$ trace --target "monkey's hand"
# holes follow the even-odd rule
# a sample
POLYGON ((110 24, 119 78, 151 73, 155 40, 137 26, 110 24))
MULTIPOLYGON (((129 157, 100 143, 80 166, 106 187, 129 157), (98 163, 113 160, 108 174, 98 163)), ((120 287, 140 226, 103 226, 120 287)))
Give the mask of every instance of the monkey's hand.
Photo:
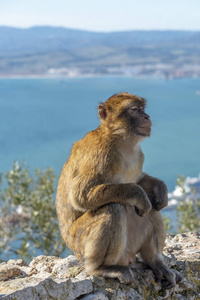
POLYGON ((143 178, 138 182, 138 186, 139 184, 146 192, 151 202, 154 209, 158 211, 167 206, 168 204, 168 191, 166 186, 164 182, 156 178, 150 176, 146 174, 144 174, 143 178))
POLYGON ((152 209, 152 205, 145 191, 139 186, 137 186, 137 190, 133 198, 128 200, 130 206, 135 206, 135 210, 137 214, 141 217, 142 217, 148 214, 151 209, 152 209))
POLYGON ((163 208, 168 205, 168 191, 166 186, 163 181, 158 180, 153 188, 153 193, 152 197, 151 194, 149 197, 154 208, 158 211, 162 209, 163 208))

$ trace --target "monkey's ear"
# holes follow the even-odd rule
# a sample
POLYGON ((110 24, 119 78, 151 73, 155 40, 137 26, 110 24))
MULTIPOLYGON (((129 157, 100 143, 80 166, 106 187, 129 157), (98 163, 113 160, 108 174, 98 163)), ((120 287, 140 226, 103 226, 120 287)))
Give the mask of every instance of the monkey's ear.
POLYGON ((98 107, 98 111, 100 119, 105 120, 107 116, 107 112, 105 107, 104 104, 105 103, 101 103, 98 107))

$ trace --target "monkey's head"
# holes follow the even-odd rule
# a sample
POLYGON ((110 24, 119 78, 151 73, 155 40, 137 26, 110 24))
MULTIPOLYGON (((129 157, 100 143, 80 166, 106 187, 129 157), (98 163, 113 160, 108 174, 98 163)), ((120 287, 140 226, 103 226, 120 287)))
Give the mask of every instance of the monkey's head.
POLYGON ((101 120, 101 126, 111 131, 112 133, 123 136, 124 135, 130 135, 145 137, 150 136, 151 130, 151 126, 152 124, 149 115, 145 114, 145 109, 146 99, 127 93, 119 93, 121 94, 116 94, 109 98, 105 103, 101 103, 98 108, 99 115, 101 120))

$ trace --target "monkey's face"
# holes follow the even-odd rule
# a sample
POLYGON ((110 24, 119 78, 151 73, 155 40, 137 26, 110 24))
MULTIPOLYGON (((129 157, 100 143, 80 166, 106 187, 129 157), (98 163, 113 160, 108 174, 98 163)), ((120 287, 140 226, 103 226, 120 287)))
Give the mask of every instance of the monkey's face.
POLYGON ((152 122, 151 124, 150 116, 146 114, 144 110, 144 106, 136 103, 132 103, 131 106, 127 109, 125 114, 129 124, 131 133, 132 134, 147 137, 148 135, 149 137, 151 132, 151 128, 152 122))
POLYGON ((129 135, 140 136, 145 137, 150 136, 151 130, 151 126, 152 124, 149 116, 144 111, 146 100, 140 97, 126 93, 120 93, 122 94, 117 94, 108 99, 105 103, 101 103, 99 106, 99 114, 101 121, 102 125, 110 129, 113 134, 122 135, 129 135))

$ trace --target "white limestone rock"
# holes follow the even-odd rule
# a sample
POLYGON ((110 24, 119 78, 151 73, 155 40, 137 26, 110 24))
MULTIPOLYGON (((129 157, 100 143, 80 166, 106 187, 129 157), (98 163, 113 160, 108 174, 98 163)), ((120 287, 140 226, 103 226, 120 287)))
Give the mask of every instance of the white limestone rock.
POLYGON ((109 300, 109 298, 104 294, 100 292, 98 292, 96 293, 90 294, 83 297, 82 298, 81 300, 109 300))
POLYGON ((86 279, 86 280, 79 281, 71 279, 65 279, 56 281, 49 278, 45 279, 30 277, 26 281, 18 280, 13 280, 12 284, 6 287, 6 283, 4 283, 4 286, 0 287, 0 292, 4 291, 7 295, 1 295, 1 299, 6 300, 31 300, 29 299, 39 300, 43 299, 44 300, 55 299, 66 300, 74 300, 78 297, 92 292, 93 289, 91 281, 86 279))
POLYGON ((200 299, 200 232, 193 233, 179 234, 175 236, 170 234, 167 238, 164 251, 166 263, 170 268, 180 272, 183 277, 182 281, 174 288, 167 291, 163 291, 160 283, 155 283, 153 272, 142 263, 137 263, 134 269, 136 276, 136 280, 131 286, 120 284, 117 279, 106 279, 101 277, 89 276, 85 271, 81 263, 73 256, 63 259, 52 256, 38 256, 32 260, 29 266, 22 260, 10 260, 6 263, 0 263, 0 299, 11 300, 48 300, 52 299, 57 300, 73 300, 77 299, 88 300, 140 300, 144 299, 153 300, 173 299, 190 300, 200 299))

